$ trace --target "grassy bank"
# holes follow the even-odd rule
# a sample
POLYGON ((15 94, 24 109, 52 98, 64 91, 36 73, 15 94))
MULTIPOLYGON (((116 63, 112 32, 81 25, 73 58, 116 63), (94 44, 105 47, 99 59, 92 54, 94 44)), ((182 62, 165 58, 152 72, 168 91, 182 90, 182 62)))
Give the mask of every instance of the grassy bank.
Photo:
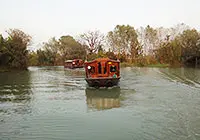
POLYGON ((0 67, 0 72, 7 72, 11 71, 11 69, 4 67, 0 67))
POLYGON ((120 62, 120 67, 154 67, 163 68, 170 67, 170 65, 168 64, 159 64, 161 63, 154 64, 150 64, 146 65, 136 64, 124 62, 122 62, 121 64, 120 62))
POLYGON ((0 73, 6 72, 17 71, 25 71, 29 69, 22 69, 16 68, 4 67, 0 67, 0 73))
POLYGON ((137 65, 134 64, 125 62, 121 62, 123 63, 120 63, 120 67, 133 67, 137 65))
POLYGON ((157 63, 159 64, 152 64, 145 66, 148 67, 154 67, 163 68, 170 67, 170 65, 168 64, 163 64, 157 63))

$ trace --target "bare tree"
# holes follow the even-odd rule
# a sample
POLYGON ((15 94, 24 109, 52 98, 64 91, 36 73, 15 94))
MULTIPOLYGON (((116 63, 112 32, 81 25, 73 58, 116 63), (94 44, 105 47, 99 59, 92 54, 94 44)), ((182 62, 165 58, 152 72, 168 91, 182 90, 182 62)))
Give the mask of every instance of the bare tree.
POLYGON ((105 39, 103 34, 98 31, 88 31, 88 32, 81 35, 80 36, 83 41, 89 46, 89 53, 93 53, 97 51, 100 46, 102 46, 103 43, 105 39))

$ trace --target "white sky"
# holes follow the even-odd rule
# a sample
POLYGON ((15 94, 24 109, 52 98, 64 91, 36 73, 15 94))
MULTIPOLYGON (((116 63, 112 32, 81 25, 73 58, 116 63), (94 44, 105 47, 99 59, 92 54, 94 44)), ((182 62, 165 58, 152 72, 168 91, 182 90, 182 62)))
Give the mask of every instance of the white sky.
POLYGON ((200 28, 200 0, 97 0, 30 0, 0 0, 0 35, 1 33, 5 34, 5 31, 11 28, 17 28, 22 30, 27 33, 33 37, 33 46, 36 46, 40 43, 48 41, 52 37, 56 37, 58 38, 63 35, 68 35, 77 36, 80 34, 89 30, 99 30, 104 33, 113 30, 117 24, 128 24, 137 28, 141 26, 145 27, 145 26, 149 25, 155 27, 172 27, 179 23, 184 23, 199 30, 200 28))

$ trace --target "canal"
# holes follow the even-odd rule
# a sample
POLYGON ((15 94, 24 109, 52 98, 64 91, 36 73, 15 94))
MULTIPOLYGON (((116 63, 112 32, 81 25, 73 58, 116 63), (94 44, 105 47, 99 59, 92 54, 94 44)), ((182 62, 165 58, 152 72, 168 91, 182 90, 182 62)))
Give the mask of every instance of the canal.
POLYGON ((20 71, 0 73, 0 140, 92 140, 158 140, 162 139, 175 140, 187 140, 200 139, 200 69, 186 68, 141 68, 133 67, 121 68, 121 79, 118 87, 103 89, 93 89, 88 87, 84 79, 84 69, 64 70, 64 67, 29 67, 28 71, 20 71))

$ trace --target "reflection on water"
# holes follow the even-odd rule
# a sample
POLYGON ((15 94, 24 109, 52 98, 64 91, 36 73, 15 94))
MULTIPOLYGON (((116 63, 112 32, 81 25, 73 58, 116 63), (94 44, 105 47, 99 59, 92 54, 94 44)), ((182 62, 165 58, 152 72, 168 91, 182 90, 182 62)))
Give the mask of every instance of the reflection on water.
POLYGON ((96 89, 86 88, 85 90, 87 99, 85 100, 87 100, 87 104, 89 108, 94 108, 98 110, 102 110, 107 109, 116 108, 120 107, 120 89, 119 87, 115 87, 111 89, 96 89))
POLYGON ((10 113, 13 111, 19 113, 21 113, 30 112, 29 103, 30 102, 32 93, 30 89, 30 72, 26 71, 20 71, 22 72, 17 72, 1 73, 0 76, 1 77, 0 84, 0 112, 9 113, 10 113))
POLYGON ((189 68, 172 68, 168 69, 167 68, 163 69, 158 70, 163 74, 165 78, 167 78, 172 81, 184 83, 184 84, 199 88, 200 86, 200 71, 199 69, 189 68))
POLYGON ((65 71, 65 75, 68 76, 79 77, 83 77, 85 74, 85 72, 83 68, 74 69, 70 69, 66 68, 63 70, 65 71))
POLYGON ((29 67, 29 71, 17 72, 0 73, 0 140, 6 140, 10 139, 19 140, 33 140, 37 139, 46 140, 55 139, 63 140, 67 139, 72 140, 100 140, 104 139, 115 140, 125 140, 156 139, 160 140, 171 139, 178 139, 182 140, 191 139, 200 139, 200 83, 200 69, 195 69, 179 68, 175 69, 169 68, 162 69, 158 68, 121 68, 121 79, 118 87, 105 89, 95 89, 87 88, 87 84, 84 78, 84 69, 64 70, 64 67, 29 67))

